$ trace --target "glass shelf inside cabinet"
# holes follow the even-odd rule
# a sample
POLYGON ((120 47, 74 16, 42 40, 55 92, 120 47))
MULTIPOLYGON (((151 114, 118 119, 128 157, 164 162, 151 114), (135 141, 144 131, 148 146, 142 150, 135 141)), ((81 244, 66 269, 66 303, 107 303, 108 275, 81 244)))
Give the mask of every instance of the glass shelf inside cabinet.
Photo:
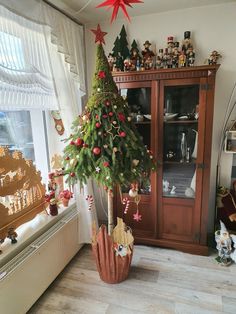
POLYGON ((163 144, 163 197, 195 198, 196 165, 198 136, 198 120, 199 98, 199 85, 166 86, 164 92, 164 115, 163 119, 164 123, 163 144))
MULTIPOLYGON (((130 110, 130 114, 135 125, 142 139, 144 144, 148 149, 152 149, 150 148, 151 142, 151 87, 141 87, 139 88, 135 88, 121 89, 120 92, 121 96, 125 99, 128 105, 130 110)), ((151 183, 149 178, 144 178, 146 179, 139 182, 139 193, 142 194, 149 195, 151 192, 151 183)), ((129 190, 129 188, 122 190, 123 193, 127 193, 129 190)))

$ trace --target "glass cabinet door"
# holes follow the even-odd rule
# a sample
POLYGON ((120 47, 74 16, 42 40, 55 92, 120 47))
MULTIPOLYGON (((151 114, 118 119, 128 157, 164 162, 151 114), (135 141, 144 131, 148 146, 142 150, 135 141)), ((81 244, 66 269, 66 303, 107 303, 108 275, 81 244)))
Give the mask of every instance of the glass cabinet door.
POLYGON ((164 86, 163 138, 163 197, 188 198, 195 198, 196 166, 198 135, 199 84, 190 85, 164 86))
MULTIPOLYGON (((144 145, 149 149, 151 149, 151 87, 139 87, 137 88, 124 88, 120 90, 120 95, 126 100, 131 112, 131 116, 134 123, 143 140, 144 145)), ((149 195, 151 192, 151 186, 150 179, 146 177, 146 179, 139 182, 139 193, 149 195)), ((129 189, 122 191, 127 193, 129 189)))

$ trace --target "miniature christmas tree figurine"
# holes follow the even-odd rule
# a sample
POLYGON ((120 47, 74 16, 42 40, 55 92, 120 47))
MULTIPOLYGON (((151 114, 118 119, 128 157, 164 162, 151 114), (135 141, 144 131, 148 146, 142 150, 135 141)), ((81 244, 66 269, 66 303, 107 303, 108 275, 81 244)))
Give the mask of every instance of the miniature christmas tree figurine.
POLYGON ((123 59, 123 60, 127 59, 128 56, 129 58, 129 50, 128 46, 127 35, 124 25, 123 24, 120 34, 119 44, 120 46, 120 52, 123 59))
POLYGON ((108 231, 110 235, 113 228, 112 210, 112 197, 113 189, 115 185, 125 186, 129 187, 131 183, 135 182, 142 177, 148 177, 152 169, 154 170, 153 156, 147 150, 142 141, 140 136, 131 120, 129 109, 123 98, 119 95, 111 74, 109 69, 110 68, 101 43, 97 47, 96 69, 93 81, 93 92, 88 101, 85 112, 74 121, 74 127, 72 135, 70 137, 70 142, 65 149, 65 170, 69 175, 69 180, 71 185, 78 180, 82 183, 86 182, 87 178, 92 177, 97 183, 101 184, 108 193, 108 231), (138 163, 134 163, 133 160, 138 160, 138 163))

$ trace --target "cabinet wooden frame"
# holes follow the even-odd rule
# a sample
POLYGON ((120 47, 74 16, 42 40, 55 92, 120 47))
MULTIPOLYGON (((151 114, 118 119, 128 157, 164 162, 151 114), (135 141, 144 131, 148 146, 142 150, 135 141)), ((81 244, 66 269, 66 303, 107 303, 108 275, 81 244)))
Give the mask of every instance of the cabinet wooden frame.
POLYGON ((114 199, 114 214, 120 217, 123 217, 126 222, 133 230, 136 243, 154 245, 176 249, 191 253, 204 255, 208 254, 207 240, 207 228, 208 216, 211 150, 215 81, 215 75, 220 65, 213 66, 200 66, 185 68, 156 70, 139 72, 121 72, 113 73, 113 77, 119 90, 123 89, 147 87, 151 87, 151 127, 150 131, 151 137, 151 148, 157 162, 157 172, 151 175, 151 195, 142 195, 140 206, 143 217, 142 222, 134 222, 132 218, 132 204, 128 214, 123 215, 123 207, 120 196, 117 189, 114 199), (187 86, 190 85, 198 85, 199 89, 199 108, 198 129, 198 150, 196 162, 196 193, 194 199, 182 198, 169 198, 162 195, 163 165, 163 140, 164 118, 164 93, 165 87, 176 86, 187 86))

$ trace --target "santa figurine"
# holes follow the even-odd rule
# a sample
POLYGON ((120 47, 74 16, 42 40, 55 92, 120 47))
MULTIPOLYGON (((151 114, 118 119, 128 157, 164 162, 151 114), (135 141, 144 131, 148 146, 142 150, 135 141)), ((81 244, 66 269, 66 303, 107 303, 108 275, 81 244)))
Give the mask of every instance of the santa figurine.
POLYGON ((228 231, 227 230, 223 222, 221 220, 220 222, 220 230, 216 231, 215 234, 215 238, 217 245, 216 247, 218 251, 218 257, 215 259, 222 265, 227 266, 231 264, 232 260, 230 254, 231 256, 232 248, 232 241, 228 231))

